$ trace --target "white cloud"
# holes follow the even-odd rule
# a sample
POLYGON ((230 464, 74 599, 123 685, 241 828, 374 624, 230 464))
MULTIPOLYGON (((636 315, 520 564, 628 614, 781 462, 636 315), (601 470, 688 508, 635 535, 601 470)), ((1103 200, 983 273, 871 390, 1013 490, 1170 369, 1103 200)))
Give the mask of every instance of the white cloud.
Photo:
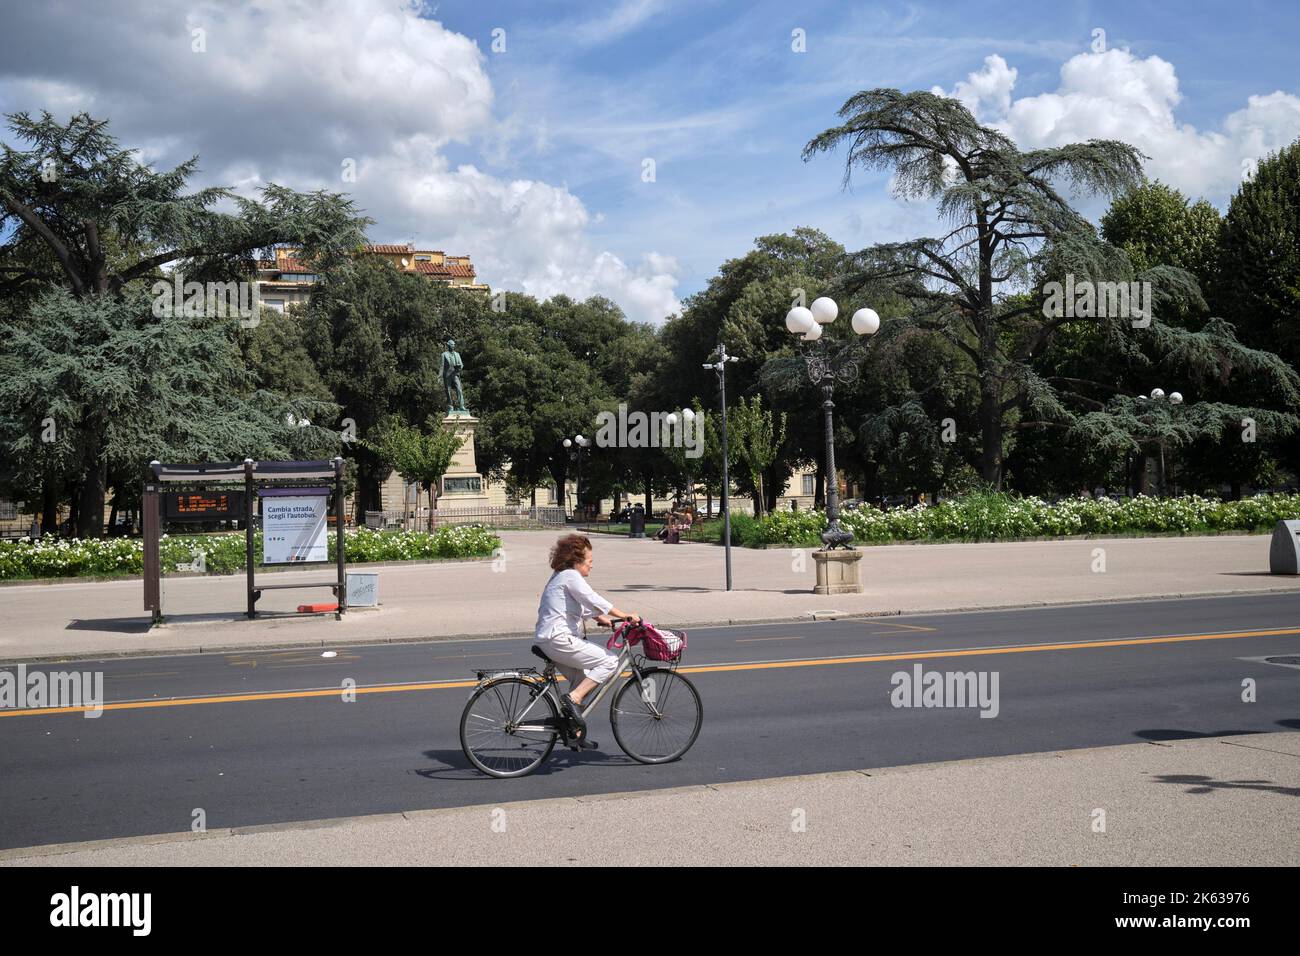
MULTIPOLYGON (((565 187, 525 178, 496 178, 467 163, 452 168, 444 152, 454 143, 491 149, 503 137, 484 54, 474 41, 418 14, 423 7, 413 0, 255 0, 237 7, 207 0, 169 14, 124 0, 105 0, 73 18, 59 17, 55 6, 27 3, 6 14, 6 31, 0 42, 0 102, 9 110, 47 108, 61 116, 83 107, 110 121, 115 135, 154 162, 170 165, 199 153, 204 183, 217 182, 249 193, 266 182, 350 192, 377 224, 370 230, 375 241, 414 241, 472 257, 482 282, 537 294, 608 295, 634 319, 657 322, 678 308, 676 262, 649 254, 636 268, 593 246, 585 233, 591 218, 582 201, 565 187), (356 160, 357 182, 344 182, 340 173, 344 159, 356 160)), ((611 35, 630 29, 655 12, 653 3, 629 4, 596 30, 611 35)))
POLYGON ((1130 143, 1149 156, 1147 175, 1175 186, 1194 199, 1203 196, 1222 204, 1240 183, 1244 162, 1258 159, 1300 137, 1300 97, 1283 91, 1249 97, 1246 106, 1224 118, 1220 130, 1200 130, 1175 118, 1175 109, 1182 99, 1174 65, 1154 55, 1143 59, 1122 48, 1098 53, 1080 53, 1061 66, 1058 90, 1016 99, 1011 97, 1017 74, 998 56, 987 57, 984 67, 957 85, 951 94, 980 115, 981 119, 1011 135, 1022 148, 1053 146, 1095 138, 1117 139, 1130 143))

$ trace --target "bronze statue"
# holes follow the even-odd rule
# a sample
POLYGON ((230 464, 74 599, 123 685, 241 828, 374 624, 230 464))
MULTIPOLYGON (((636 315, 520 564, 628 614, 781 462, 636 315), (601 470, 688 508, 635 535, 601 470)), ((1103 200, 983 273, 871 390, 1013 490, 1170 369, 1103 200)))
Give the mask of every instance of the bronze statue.
POLYGON ((467 413, 465 406, 459 371, 463 368, 463 362, 460 355, 455 349, 455 340, 447 340, 447 350, 442 353, 440 370, 447 396, 449 416, 459 413, 467 413))

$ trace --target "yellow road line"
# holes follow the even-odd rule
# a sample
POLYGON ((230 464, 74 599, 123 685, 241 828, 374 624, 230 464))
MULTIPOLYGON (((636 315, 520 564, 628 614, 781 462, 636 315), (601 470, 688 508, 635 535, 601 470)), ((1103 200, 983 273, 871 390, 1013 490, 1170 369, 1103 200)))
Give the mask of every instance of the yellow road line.
MULTIPOLYGON (((1080 642, 912 652, 830 658, 694 666, 680 668, 681 673, 711 673, 942 658, 1145 645, 1153 645, 1259 637, 1300 635, 1300 627, 1279 629, 1080 642)), ((103 704, 103 711, 339 696, 345 689, 341 688, 257 693, 144 701, 132 701, 103 704)), ((478 680, 385 685, 352 689, 355 695, 445 689, 466 689, 478 686, 478 680)), ((96 708, 81 706, 0 710, 0 717, 5 717, 81 713, 96 708)))

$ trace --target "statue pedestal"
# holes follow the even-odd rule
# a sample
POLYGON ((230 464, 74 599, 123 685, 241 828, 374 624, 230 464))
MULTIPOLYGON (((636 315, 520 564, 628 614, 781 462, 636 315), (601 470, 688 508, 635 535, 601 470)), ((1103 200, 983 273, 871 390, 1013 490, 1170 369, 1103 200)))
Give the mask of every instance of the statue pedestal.
POLYGON ((859 579, 859 564, 863 552, 855 550, 816 550, 812 554, 816 568, 816 582, 813 593, 821 595, 853 593, 862 593, 864 589, 859 579))
POLYGON ((476 469, 474 440, 478 419, 469 413, 459 412, 443 417, 443 425, 452 430, 464 440, 453 458, 440 484, 438 504, 439 510, 450 509, 488 507, 489 499, 482 476, 476 469))

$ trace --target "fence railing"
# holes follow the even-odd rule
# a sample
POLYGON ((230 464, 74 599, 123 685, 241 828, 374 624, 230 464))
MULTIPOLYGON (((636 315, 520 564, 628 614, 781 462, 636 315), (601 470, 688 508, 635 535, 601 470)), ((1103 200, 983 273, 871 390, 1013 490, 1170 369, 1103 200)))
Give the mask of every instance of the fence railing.
MULTIPOLYGON (((433 511, 434 526, 453 524, 482 524, 492 526, 563 526, 565 522, 565 511, 561 506, 542 506, 534 507, 523 505, 519 506, 473 506, 438 508, 433 511)), ((428 509, 420 509, 418 513, 405 513, 397 511, 366 511, 364 518, 366 527, 374 529, 399 528, 405 527, 416 528, 428 527, 428 509)))

